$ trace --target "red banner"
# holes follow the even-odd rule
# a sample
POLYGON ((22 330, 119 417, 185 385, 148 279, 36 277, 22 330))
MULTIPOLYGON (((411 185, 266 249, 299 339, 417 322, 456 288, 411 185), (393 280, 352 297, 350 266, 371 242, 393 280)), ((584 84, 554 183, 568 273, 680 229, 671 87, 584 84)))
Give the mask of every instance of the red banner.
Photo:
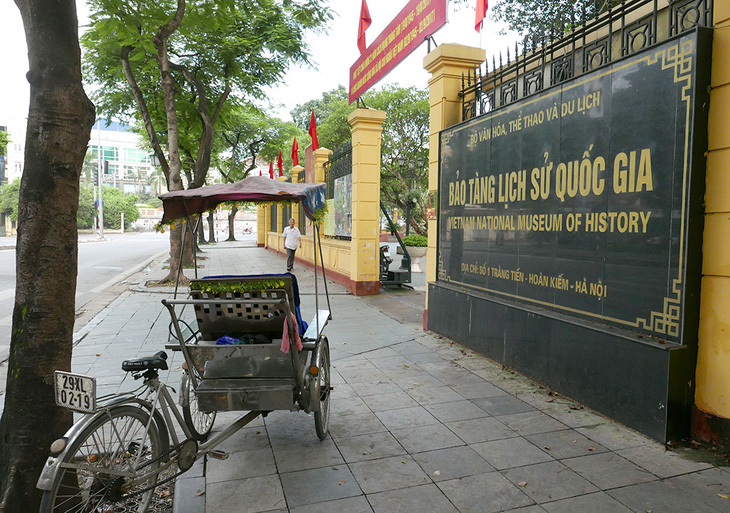
POLYGON ((361 55, 350 70, 350 78, 349 101, 352 103, 380 80, 424 41, 446 23, 447 0, 411 0, 388 26, 361 55))

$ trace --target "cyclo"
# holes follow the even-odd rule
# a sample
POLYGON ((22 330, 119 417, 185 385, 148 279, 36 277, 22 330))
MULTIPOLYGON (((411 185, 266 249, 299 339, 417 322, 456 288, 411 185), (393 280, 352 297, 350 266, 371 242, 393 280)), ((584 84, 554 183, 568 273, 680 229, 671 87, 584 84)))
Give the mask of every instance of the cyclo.
MULTIPOLYGON (((329 343, 322 330, 331 318, 318 226, 314 222, 315 316, 308 328, 301 319, 298 284, 293 273, 197 278, 197 266, 188 299, 177 299, 179 276, 174 298, 161 301, 171 316, 170 334, 177 341, 166 348, 182 351, 184 361, 179 400, 182 414, 174 403, 170 387, 159 380, 159 370, 167 370, 167 355, 163 350, 152 356, 125 360, 121 368, 144 383, 134 392, 95 397, 96 382, 94 377, 58 371, 54 375, 56 403, 83 414, 65 434, 54 443, 36 486, 44 491, 40 512, 76 512, 147 511, 156 487, 184 472, 205 455, 225 457, 214 448, 251 421, 274 410, 301 410, 314 415, 316 433, 321 440, 327 436, 331 385, 329 343), (217 411, 248 411, 229 426, 208 439, 217 411), (317 269, 318 253, 328 308, 320 310, 317 269), (186 309, 194 311, 195 323, 184 320, 186 309)), ((163 223, 183 218, 193 237, 202 214, 223 202, 299 202, 311 221, 324 205, 326 184, 290 184, 256 176, 238 182, 162 194, 164 210, 163 223)))

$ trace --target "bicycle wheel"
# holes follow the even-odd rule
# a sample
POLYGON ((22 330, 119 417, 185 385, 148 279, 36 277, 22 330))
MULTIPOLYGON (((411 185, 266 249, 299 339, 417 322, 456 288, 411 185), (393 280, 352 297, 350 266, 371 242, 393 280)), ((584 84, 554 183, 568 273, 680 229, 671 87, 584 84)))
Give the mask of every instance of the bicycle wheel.
POLYGON ((123 405, 112 409, 96 419, 73 440, 61 463, 51 491, 44 491, 40 512, 89 513, 127 512, 142 513, 146 511, 151 501, 157 479, 161 443, 158 431, 154 423, 146 430, 150 416, 139 407, 123 405))
POLYGON ((201 380, 196 371, 193 376, 189 370, 183 373, 181 388, 183 396, 183 405, 182 410, 185 423, 190 430, 194 439, 200 441, 205 440, 209 434, 213 426, 216 416, 216 412, 207 413, 199 411, 197 398, 194 392, 192 379, 201 380))
POLYGON ((330 374, 330 355, 328 341, 326 337, 322 337, 320 350, 319 373, 318 377, 320 394, 320 406, 319 411, 315 411, 314 416, 316 433, 320 440, 324 440, 328 435, 330 387, 331 383, 330 374))

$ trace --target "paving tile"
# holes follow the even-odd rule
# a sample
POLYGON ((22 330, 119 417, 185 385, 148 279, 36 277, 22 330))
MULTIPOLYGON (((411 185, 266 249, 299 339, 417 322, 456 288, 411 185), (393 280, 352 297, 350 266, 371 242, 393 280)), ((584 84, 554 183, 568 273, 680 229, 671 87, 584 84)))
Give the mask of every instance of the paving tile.
POLYGON ((599 489, 558 461, 539 464, 510 469, 503 472, 504 476, 515 484, 520 484, 523 491, 538 503, 542 503, 585 494, 598 491, 599 489))
MULTIPOLYGON (((248 451, 267 448, 270 447, 268 436, 266 430, 261 427, 246 427, 235 433, 216 448, 230 453, 240 451, 248 451)), ((218 428, 221 419, 217 418, 214 425, 214 429, 218 428)))
POLYGON ((472 419, 463 421, 449 422, 445 425, 450 429, 466 443, 471 444, 482 442, 514 437, 519 436, 515 432, 508 428, 497 419, 493 417, 482 417, 484 418, 472 419))
POLYGON ((342 499, 291 508, 290 513, 372 513, 373 511, 367 499, 363 496, 355 497, 342 499))
POLYGON ((533 411, 500 416, 500 421, 516 432, 523 436, 553 431, 568 429, 567 426, 538 410, 533 411))
POLYGON ((288 444, 280 446, 274 446, 274 455, 278 471, 281 473, 343 464, 344 460, 331 438, 323 441, 308 441, 297 444, 288 444))
POLYGON ((442 356, 435 352, 427 348, 426 347, 427 352, 412 354, 407 354, 406 357, 408 360, 420 366, 427 364, 437 364, 445 361, 442 356))
POLYGON ((282 487, 278 476, 274 475, 210 484, 206 487, 206 512, 227 512, 240 511, 241 506, 245 505, 247 513, 258 513, 287 507, 282 487))
POLYGON ((397 352, 391 347, 384 347, 369 352, 362 355, 364 357, 369 361, 375 365, 373 361, 374 359, 389 358, 396 358, 402 356, 401 354, 397 352))
POLYGON ((576 430, 591 439, 599 443, 610 450, 618 450, 645 445, 654 445, 656 442, 643 435, 628 428, 605 419, 600 423, 576 428, 576 430))
POLYGON ((676 453, 665 449, 664 446, 655 443, 650 445, 645 445, 637 447, 615 451, 620 455, 633 462, 652 473, 662 478, 672 477, 683 474, 707 469, 712 467, 710 463, 698 462, 687 459, 676 453))
POLYGON ((339 373, 348 384, 357 383, 374 383, 379 381, 388 379, 387 375, 373 366, 373 369, 338 370, 339 373))
POLYGON ((730 497, 730 468, 726 467, 725 469, 715 468, 676 477, 666 480, 670 483, 674 485, 697 498, 697 499, 714 507, 719 511, 730 511, 730 500, 721 496, 730 497))
POLYGON ((403 391, 398 391, 398 392, 366 396, 362 398, 362 399, 373 412, 384 411, 418 406, 418 403, 409 395, 403 391))
POLYGON ((409 456, 394 457, 350 464, 350 468, 361 488, 367 494, 421 485, 430 483, 430 480, 417 463, 409 456))
POLYGON ((368 358, 379 370, 384 371, 388 370, 411 369, 415 369, 420 370, 417 364, 407 359, 405 356, 397 355, 397 356, 373 358, 368 358))
POLYGON ((418 342, 414 340, 410 340, 412 341, 403 342, 399 344, 392 346, 392 350, 400 354, 405 355, 414 355, 426 353, 430 354, 434 351, 431 349, 418 342))
POLYGON ((551 456, 524 439, 518 437, 480 443, 471 445, 472 448, 494 467, 499 470, 546 462, 552 462, 555 460, 551 456))
POLYGON ((424 426, 407 428, 399 430, 392 430, 391 432, 401 445, 410 453, 419 452, 463 445, 463 441, 444 425, 440 424, 432 424, 424 426))
POLYGON ((367 497, 376 513, 410 513, 417 512, 442 513, 458 513, 458 511, 444 495, 439 488, 432 484, 425 485, 371 494, 367 497))
POLYGON ((472 400, 473 403, 491 415, 498 416, 533 411, 535 408, 511 395, 503 395, 491 397, 475 399, 472 400))
POLYGON ((596 454, 562 460, 562 463, 598 487, 603 490, 656 480, 657 477, 643 469, 614 453, 610 453, 596 454))
POLYGON ((499 512, 533 504, 535 503, 516 486, 497 472, 490 472, 437 483, 437 485, 456 507, 460 513, 486 513, 499 512))
POLYGON ((448 385, 453 386, 478 385, 484 382, 483 378, 476 375, 470 371, 459 367, 455 367, 445 371, 429 371, 440 381, 448 385))
POLYGON ((412 454, 414 459, 429 476, 434 482, 449 480, 493 471, 495 469, 490 465, 478 454, 473 449, 464 446, 460 446, 412 454))
POLYGON ((330 400, 330 415, 344 415, 346 416, 361 413, 366 413, 371 411, 365 402, 360 397, 351 397, 341 398, 336 396, 335 393, 330 400))
POLYGON ((370 412, 350 415, 330 415, 329 427, 330 433, 334 439, 384 431, 387 430, 375 414, 370 412))
POLYGON ((542 410, 557 420, 572 428, 586 427, 587 428, 608 422, 610 422, 607 418, 587 408, 580 406, 572 402, 560 403, 556 402, 545 406, 537 406, 542 410))
POLYGON ((473 419, 488 416, 486 412, 471 402, 466 400, 457 401, 427 405, 425 407, 429 412, 442 422, 448 422, 473 419))
POLYGON ((604 492, 598 492, 580 496, 542 504, 543 510, 549 513, 583 513, 587 512, 596 513, 632 513, 632 511, 614 499, 604 492))
POLYGON ((358 395, 350 384, 342 383, 336 387, 336 394, 333 389, 332 396, 336 395, 336 397, 340 398, 357 397, 358 395))
POLYGON ((206 489, 206 484, 205 477, 184 477, 180 476, 175 482, 174 493, 174 500, 172 513, 184 513, 197 512, 204 513, 206 498, 204 493, 198 493, 206 489))
MULTIPOLYGON (((316 435, 313 417, 313 415, 302 412, 281 411, 272 411, 264 420, 265 428, 269 438, 271 445, 275 448, 288 445, 292 446, 317 444, 320 442, 316 435)), ((330 415, 336 415, 332 411, 330 415)))
POLYGON ((386 431, 377 433, 368 434, 346 438, 338 438, 336 442, 338 448, 344 459, 348 463, 370 460, 399 455, 405 455, 406 451, 403 447, 392 434, 386 431))
POLYGON ((458 392, 462 396, 467 399, 475 399, 502 396, 506 395, 505 391, 491 383, 482 379, 482 381, 478 383, 462 384, 456 384, 451 387, 458 392))
POLYGON ((214 483, 246 478, 276 474, 277 470, 272 450, 270 448, 230 453, 228 458, 225 460, 208 459, 206 471, 205 475, 208 483, 214 483))
POLYGON ((281 480, 287 503, 290 508, 305 505, 325 502, 343 498, 361 496, 362 492, 351 472, 345 465, 341 465, 281 474, 281 480))
POLYGON ((356 393, 359 397, 363 397, 398 392, 403 390, 397 385, 388 379, 377 383, 356 383, 349 385, 356 393))
POLYGON ((463 400, 465 398, 449 386, 443 385, 444 386, 430 387, 421 387, 408 389, 407 393, 415 400, 422 405, 427 405, 450 402, 463 400))
POLYGON ((545 509, 538 505, 534 505, 530 506, 514 509, 506 510, 502 513, 546 513, 545 509))
POLYGON ((415 372, 401 372, 389 371, 390 378, 403 389, 407 390, 419 387, 435 387, 445 385, 442 382, 432 375, 425 371, 415 372))
POLYGON ((546 451, 552 456, 557 459, 561 459, 581 456, 598 453, 606 452, 607 450, 602 446, 594 441, 573 430, 567 429, 563 430, 525 436, 526 439, 546 451))
POLYGON ((718 510, 699 500, 694 496, 668 481, 654 481, 606 491, 611 496, 634 511, 641 512, 652 511, 656 513, 666 512, 675 513, 718 513, 718 511, 730 511, 730 508, 718 510))
POLYGON ((375 412, 382 423, 390 430, 403 429, 417 427, 425 425, 438 423, 438 420, 425 409, 421 406, 408 408, 379 412, 375 412))

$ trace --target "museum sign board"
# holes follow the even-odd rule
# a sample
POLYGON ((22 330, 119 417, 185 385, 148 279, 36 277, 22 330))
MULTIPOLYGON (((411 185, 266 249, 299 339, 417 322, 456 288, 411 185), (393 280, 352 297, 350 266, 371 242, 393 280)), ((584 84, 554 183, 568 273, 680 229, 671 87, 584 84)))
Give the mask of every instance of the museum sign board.
POLYGON ((702 150, 694 148, 697 71, 699 67, 696 32, 669 41, 501 109, 440 132, 438 282, 458 287, 502 301, 606 329, 628 330, 638 337, 663 343, 683 343, 686 307, 696 310, 699 285, 699 230, 689 228, 701 214, 702 176, 693 176, 693 162, 702 158, 702 150))

